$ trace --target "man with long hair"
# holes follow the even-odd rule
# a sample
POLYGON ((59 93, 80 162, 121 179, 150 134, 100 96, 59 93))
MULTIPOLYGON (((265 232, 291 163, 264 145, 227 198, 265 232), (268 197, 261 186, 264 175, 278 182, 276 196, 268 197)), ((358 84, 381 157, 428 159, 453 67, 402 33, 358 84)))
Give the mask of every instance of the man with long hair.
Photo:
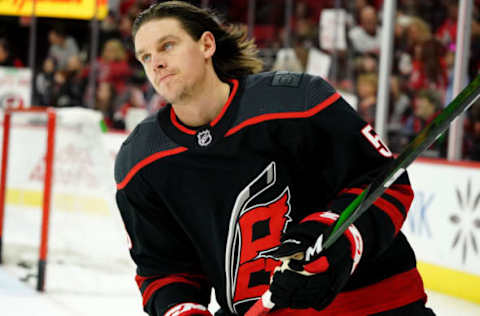
POLYGON ((426 297, 411 247, 400 230, 414 196, 407 175, 403 174, 368 211, 362 216, 326 251, 320 250, 321 239, 340 213, 392 159, 392 154, 375 133, 323 78, 303 74, 284 72, 260 73, 262 66, 253 43, 241 29, 224 25, 210 12, 180 1, 170 1, 153 5, 138 16, 133 27, 135 52, 155 90, 169 102, 167 106, 138 125, 122 146, 116 161, 117 202, 130 239, 130 253, 137 266, 137 282, 143 297, 144 310, 150 315, 211 315, 207 308, 213 286, 220 309, 215 315, 243 315, 269 288, 274 308, 271 315, 434 315, 425 305, 426 297), (295 254, 306 254, 294 256, 287 268, 279 269, 281 261, 295 254))

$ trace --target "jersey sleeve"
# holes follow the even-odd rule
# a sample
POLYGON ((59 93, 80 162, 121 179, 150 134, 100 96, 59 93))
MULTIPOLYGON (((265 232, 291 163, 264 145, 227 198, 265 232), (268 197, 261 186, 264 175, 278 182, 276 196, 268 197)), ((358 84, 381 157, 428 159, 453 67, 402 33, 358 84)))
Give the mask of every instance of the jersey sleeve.
MULTIPOLYGON (((315 176, 324 180, 328 193, 328 208, 337 213, 341 213, 392 160, 392 153, 375 132, 372 127, 361 119, 353 108, 325 81, 318 77, 311 77, 310 85, 307 90, 306 101, 307 108, 314 108, 324 103, 325 98, 330 99, 335 98, 337 100, 308 118, 307 131, 304 136, 306 144, 309 166, 313 170, 318 170, 315 176)), ((361 232, 365 242, 364 257, 375 256, 380 253, 390 245, 404 223, 408 211, 413 198, 413 193, 406 171, 384 193, 355 223, 361 232)))
MULTIPOLYGON (((130 254, 137 266, 137 275, 135 279, 143 297, 143 304, 145 312, 152 316, 162 316, 174 306, 182 306, 182 303, 193 303, 208 306, 210 298, 211 287, 205 275, 199 266, 200 264, 192 245, 179 226, 168 212, 166 208, 156 196, 145 191, 148 186, 135 183, 125 189, 118 190, 116 196, 117 203, 129 237, 130 254), (135 190, 135 186, 141 187, 143 190, 135 190)), ((141 181, 137 176, 135 182, 141 181)))

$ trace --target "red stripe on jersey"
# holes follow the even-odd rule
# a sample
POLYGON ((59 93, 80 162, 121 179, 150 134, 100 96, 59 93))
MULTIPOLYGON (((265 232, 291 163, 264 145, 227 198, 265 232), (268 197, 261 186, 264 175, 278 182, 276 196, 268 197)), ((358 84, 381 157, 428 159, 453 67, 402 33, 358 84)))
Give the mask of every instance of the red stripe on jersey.
MULTIPOLYGON (((414 197, 414 192, 409 184, 392 184, 384 193, 396 199, 400 203, 404 206, 406 214, 408 212, 414 197)), ((357 195, 361 193, 366 187, 366 185, 361 187, 361 191, 357 191, 357 195)), ((339 193, 341 194, 347 191, 343 190, 339 193)))
POLYGON ((137 284, 138 288, 141 288, 144 282, 151 279, 159 278, 161 276, 154 276, 144 277, 137 275, 135 276, 135 280, 137 284))
MULTIPOLYGON (((146 287, 142 294, 143 300, 143 306, 145 306, 153 294, 158 290, 170 284, 179 283, 187 284, 192 285, 198 288, 202 287, 199 283, 187 278, 183 275, 178 275, 173 275, 159 279, 154 281, 146 287)), ((137 284, 141 285, 145 281, 150 278, 145 278, 138 276, 136 278, 137 284)))
MULTIPOLYGON (((388 215, 392 222, 394 226, 395 230, 395 234, 397 234, 401 227, 404 221, 404 218, 402 213, 395 205, 380 197, 372 204, 377 207, 383 211, 388 215)), ((341 194, 346 193, 360 195, 363 191, 363 189, 357 188, 351 188, 347 189, 341 190, 341 194)))
POLYGON ((393 184, 384 192, 387 194, 391 196, 400 202, 405 208, 405 212, 408 213, 409 209, 414 198, 414 193, 411 187, 411 185, 403 184, 393 184))
POLYGON ((228 99, 226 103, 222 109, 220 113, 210 124, 211 127, 215 126, 221 119, 230 105, 233 99, 237 92, 239 83, 238 84, 238 80, 234 79, 233 79, 229 81, 233 84, 233 88, 228 99))
POLYGON ((189 148, 183 147, 179 147, 172 149, 163 151, 153 154, 142 160, 138 163, 128 172, 126 176, 121 182, 117 184, 117 189, 119 190, 123 189, 138 171, 149 164, 159 159, 186 151, 189 148))
POLYGON ((396 275, 369 286, 339 294, 332 303, 323 310, 319 311, 312 309, 281 309, 269 313, 269 315, 276 316, 329 316, 336 315, 349 316, 370 315, 401 307, 419 300, 426 300, 426 296, 421 278, 416 268, 396 275))
POLYGON ((170 118, 173 125, 178 129, 183 132, 187 134, 194 135, 196 134, 196 131, 191 129, 189 129, 181 124, 177 121, 175 112, 174 111, 173 107, 171 107, 170 110, 170 118))
POLYGON ((293 112, 273 113, 260 115, 249 119, 230 129, 226 134, 227 137, 237 132, 243 128, 247 126, 254 125, 265 121, 279 119, 304 118, 311 117, 332 104, 336 101, 341 97, 336 91, 335 93, 319 104, 312 108, 306 111, 300 112, 293 112))
POLYGON ((395 230, 395 234, 397 234, 403 224, 404 220, 403 214, 391 203, 382 198, 378 198, 373 204, 377 207, 379 208, 387 214, 391 220, 394 226, 395 230))

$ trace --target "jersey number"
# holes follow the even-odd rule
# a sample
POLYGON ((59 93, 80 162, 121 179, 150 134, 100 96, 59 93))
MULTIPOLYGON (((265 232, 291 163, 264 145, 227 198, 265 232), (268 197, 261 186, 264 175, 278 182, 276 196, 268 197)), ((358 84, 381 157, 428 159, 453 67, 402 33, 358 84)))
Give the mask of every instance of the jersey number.
POLYGON ((380 138, 380 136, 374 131, 373 127, 369 124, 367 124, 361 131, 362 135, 368 140, 379 153, 385 157, 389 158, 392 157, 392 153, 380 138))

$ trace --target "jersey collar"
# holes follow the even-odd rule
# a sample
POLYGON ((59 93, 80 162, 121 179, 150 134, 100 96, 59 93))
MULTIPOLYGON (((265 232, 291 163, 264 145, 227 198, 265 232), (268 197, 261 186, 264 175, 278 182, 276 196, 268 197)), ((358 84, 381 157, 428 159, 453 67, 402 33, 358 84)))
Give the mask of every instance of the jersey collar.
POLYGON ((182 124, 177 118, 171 104, 168 104, 164 110, 160 111, 158 115, 160 126, 170 138, 179 144, 191 148, 208 148, 222 138, 230 127, 235 117, 236 110, 239 109, 237 105, 240 93, 238 93, 242 85, 240 81, 236 79, 230 79, 231 90, 228 99, 217 116, 209 124, 195 128, 188 127, 182 124))

